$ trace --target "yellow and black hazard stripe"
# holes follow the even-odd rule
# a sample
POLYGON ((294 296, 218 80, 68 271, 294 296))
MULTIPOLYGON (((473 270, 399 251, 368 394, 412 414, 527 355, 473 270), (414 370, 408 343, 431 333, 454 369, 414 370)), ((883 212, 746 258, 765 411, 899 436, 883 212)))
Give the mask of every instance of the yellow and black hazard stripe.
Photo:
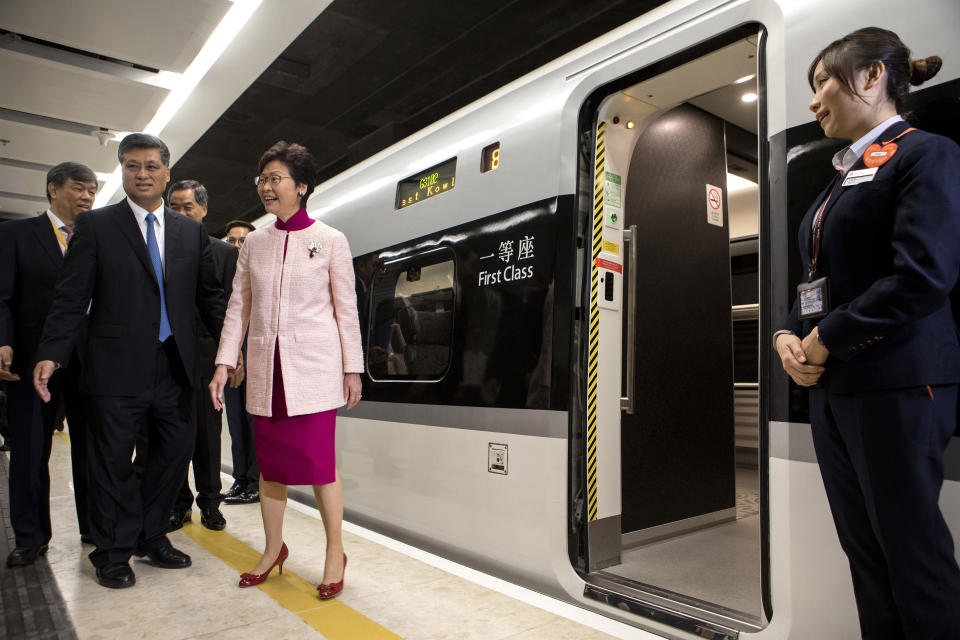
POLYGON ((589 329, 589 346, 587 388, 587 489, 588 521, 597 520, 598 511, 597 488, 597 392, 599 329, 598 299, 599 283, 599 270, 597 264, 602 246, 603 207, 605 176, 605 122, 599 120, 597 129, 595 154, 594 217, 593 216, 590 298, 589 329))

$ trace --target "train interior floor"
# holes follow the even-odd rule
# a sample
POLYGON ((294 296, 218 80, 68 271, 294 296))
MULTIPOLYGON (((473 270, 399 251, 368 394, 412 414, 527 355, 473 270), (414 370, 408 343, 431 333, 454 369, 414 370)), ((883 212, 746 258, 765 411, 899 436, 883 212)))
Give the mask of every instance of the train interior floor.
MULTIPOLYGON (((240 590, 237 585, 240 572, 253 567, 264 547, 259 505, 221 505, 227 521, 226 531, 214 532, 202 527, 196 509, 191 522, 169 536, 175 546, 193 557, 191 569, 165 570, 133 557, 131 564, 138 582, 132 589, 112 590, 99 586, 87 555, 93 548, 80 542, 73 499, 68 434, 55 433, 50 463, 53 536, 46 556, 27 569, 9 569, 0 560, 0 637, 25 639, 201 638, 206 639, 247 637, 355 639, 376 640, 383 638, 431 639, 592 640, 614 637, 651 638, 648 634, 610 619, 478 573, 345 523, 344 540, 350 562, 343 593, 329 602, 317 600, 315 586, 322 578, 324 534, 316 509, 290 501, 285 518, 285 540, 291 552, 281 577, 276 572, 261 586, 240 590)), ((8 511, 7 454, 0 454, 0 486, 5 545, 12 549, 13 537, 8 511)), ((223 428, 224 460, 229 461, 229 434, 223 428)), ((224 491, 230 486, 230 477, 223 474, 224 491)))
POLYGON ((736 471, 737 519, 624 550, 621 555, 622 563, 604 570, 615 575, 740 613, 748 621, 758 622, 761 615, 761 563, 758 471, 754 468, 740 466, 736 471))

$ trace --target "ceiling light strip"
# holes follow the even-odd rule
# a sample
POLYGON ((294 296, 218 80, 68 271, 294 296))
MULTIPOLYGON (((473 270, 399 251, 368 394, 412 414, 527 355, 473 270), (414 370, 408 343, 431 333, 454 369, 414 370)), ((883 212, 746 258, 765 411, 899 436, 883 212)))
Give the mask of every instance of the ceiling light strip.
MULTIPOLYGON (((158 136, 170 122, 202 79, 222 54, 259 6, 263 0, 234 0, 233 4, 166 98, 148 124, 144 128, 142 132, 158 136)), ((118 164, 95 200, 95 207, 107 205, 121 185, 121 169, 118 164)))

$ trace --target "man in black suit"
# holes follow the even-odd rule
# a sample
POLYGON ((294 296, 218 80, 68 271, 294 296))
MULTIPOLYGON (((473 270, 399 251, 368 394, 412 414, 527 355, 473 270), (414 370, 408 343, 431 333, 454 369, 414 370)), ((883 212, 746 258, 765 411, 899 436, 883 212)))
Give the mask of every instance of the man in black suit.
MULTIPOLYGON (((201 524, 211 530, 223 530, 227 524, 219 509, 221 485, 220 475, 222 414, 214 408, 206 386, 213 371, 219 343, 201 325, 197 343, 197 374, 194 380, 195 405, 197 425, 196 443, 192 460, 195 485, 197 490, 196 503, 201 512, 201 524)), ((208 191, 199 181, 185 180, 174 183, 168 190, 167 202, 172 209, 201 223, 208 212, 208 191)), ((226 242, 209 237, 214 267, 218 282, 224 290, 225 298, 229 299, 238 256, 237 251, 226 242)), ((169 530, 176 530, 189 520, 194 497, 185 473, 169 522, 169 530)))
MULTIPOLYGON (((79 391, 80 360, 74 348, 63 355, 64 370, 50 389, 55 401, 44 406, 33 390, 29 377, 45 320, 53 300, 58 274, 77 219, 92 207, 97 191, 97 177, 87 166, 65 161, 48 171, 46 189, 50 208, 40 216, 0 225, 0 379, 9 380, 9 415, 11 450, 9 487, 12 523, 17 544, 6 560, 9 568, 29 565, 46 552, 51 533, 49 498, 50 480, 48 467, 57 405, 62 399, 69 425, 75 498, 81 541, 91 543, 88 518, 85 402, 79 391)), ((76 329, 80 332, 85 324, 82 318, 76 329)))
POLYGON ((196 308, 210 333, 218 338, 224 314, 223 292, 216 281, 208 238, 202 225, 165 207, 162 197, 170 176, 168 147, 158 138, 144 134, 130 134, 121 141, 118 152, 126 198, 118 203, 85 214, 79 220, 58 281, 55 299, 46 321, 34 371, 34 386, 44 402, 50 399, 48 384, 57 367, 68 359, 90 306, 81 389, 87 393, 91 420, 88 441, 92 533, 96 548, 90 555, 100 585, 113 588, 131 587, 136 580, 129 563, 130 554, 145 555, 161 568, 190 567, 191 557, 174 548, 166 536, 167 519, 196 441, 191 388, 196 372, 196 308), (149 455, 142 483, 137 481, 131 459, 139 427, 146 417, 149 425, 149 455))
MULTIPOLYGON (((226 416, 231 439, 232 474, 234 479, 232 487, 224 494, 224 502, 229 505, 255 503, 259 501, 259 471, 254 448, 254 429, 253 418, 246 410, 244 360, 246 356, 246 341, 242 345, 240 362, 232 375, 231 384, 224 389, 226 416)), ((253 224, 242 220, 234 220, 227 223, 225 241, 232 246, 237 254, 242 247, 248 234, 257 229, 253 224)))

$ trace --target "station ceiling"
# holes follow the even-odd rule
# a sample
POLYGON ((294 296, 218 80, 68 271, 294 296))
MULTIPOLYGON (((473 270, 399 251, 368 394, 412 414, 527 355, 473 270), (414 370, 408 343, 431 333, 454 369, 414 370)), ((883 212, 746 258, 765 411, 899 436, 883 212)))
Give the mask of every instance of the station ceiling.
MULTIPOLYGON (((227 220, 259 218, 263 213, 252 183, 259 154, 280 138, 308 145, 317 158, 321 182, 441 118, 558 57, 664 3, 659 0, 502 0, 498 2, 431 0, 263 0, 169 122, 157 130, 172 149, 174 179, 198 179, 209 188, 211 199, 207 231, 220 236, 227 220)), ((103 187, 116 167, 116 144, 124 132, 142 130, 154 122, 178 83, 189 76, 208 39, 246 0, 165 0, 162 6, 151 0, 99 0, 95 5, 45 0, 5 0, 0 5, 0 129, 0 220, 33 215, 45 210, 45 171, 62 160, 82 161, 96 171, 103 187)))
POLYGON ((277 140, 297 141, 309 147, 317 160, 322 182, 409 135, 573 49, 625 23, 661 3, 653 0, 514 0, 502 2, 451 2, 444 0, 401 2, 394 0, 334 0, 252 84, 174 166, 175 178, 199 178, 211 191, 210 232, 233 218, 253 220, 263 213, 252 184, 259 155, 277 140))

